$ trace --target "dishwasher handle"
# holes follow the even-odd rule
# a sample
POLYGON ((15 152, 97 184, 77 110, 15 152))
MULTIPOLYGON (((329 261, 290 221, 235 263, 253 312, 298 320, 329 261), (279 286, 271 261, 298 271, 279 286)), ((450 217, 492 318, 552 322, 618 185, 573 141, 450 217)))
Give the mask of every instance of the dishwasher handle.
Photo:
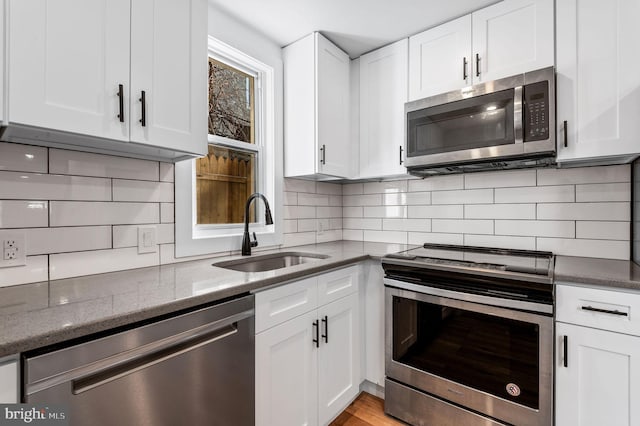
POLYGON ((188 331, 136 349, 123 356, 119 356, 101 362, 72 379, 72 394, 77 395, 159 363, 166 361, 201 347, 223 339, 237 333, 237 322, 253 316, 254 311, 250 310, 188 331))

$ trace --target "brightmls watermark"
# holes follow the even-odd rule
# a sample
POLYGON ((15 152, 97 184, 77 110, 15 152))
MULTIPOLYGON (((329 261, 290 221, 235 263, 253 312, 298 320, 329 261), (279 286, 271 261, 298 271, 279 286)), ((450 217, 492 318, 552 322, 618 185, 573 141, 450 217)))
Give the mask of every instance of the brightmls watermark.
POLYGON ((0 404, 0 426, 32 425, 43 426, 69 426, 69 419, 67 407, 58 405, 38 404, 0 404))

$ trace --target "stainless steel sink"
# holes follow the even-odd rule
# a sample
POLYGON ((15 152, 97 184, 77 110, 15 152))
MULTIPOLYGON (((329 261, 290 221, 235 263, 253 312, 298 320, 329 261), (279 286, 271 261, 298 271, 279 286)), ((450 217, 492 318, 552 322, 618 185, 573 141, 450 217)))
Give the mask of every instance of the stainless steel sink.
POLYGON ((212 266, 239 271, 248 272, 261 272, 274 270, 325 259, 329 257, 328 255, 298 252, 282 252, 278 253, 264 255, 214 263, 212 266))

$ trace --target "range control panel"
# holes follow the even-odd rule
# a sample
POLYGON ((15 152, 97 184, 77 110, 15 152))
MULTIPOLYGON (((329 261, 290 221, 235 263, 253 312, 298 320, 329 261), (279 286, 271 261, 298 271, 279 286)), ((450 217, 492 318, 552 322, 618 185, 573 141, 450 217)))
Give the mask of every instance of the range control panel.
POLYGON ((523 138, 524 142, 532 141, 545 140, 549 138, 549 93, 547 80, 530 84, 523 86, 524 109, 523 138))

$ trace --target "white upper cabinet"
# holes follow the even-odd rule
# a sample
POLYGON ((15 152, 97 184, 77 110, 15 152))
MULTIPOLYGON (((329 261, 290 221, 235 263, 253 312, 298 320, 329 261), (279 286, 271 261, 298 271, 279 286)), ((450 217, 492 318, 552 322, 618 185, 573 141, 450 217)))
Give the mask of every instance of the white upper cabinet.
POLYGON ((129 84, 130 0, 61 0, 54 2, 46 0, 9 0, 9 122, 125 141, 129 140, 128 118, 129 114, 129 84))
POLYGON ((207 91, 202 82, 207 80, 207 20, 199 18, 207 14, 206 2, 198 0, 132 0, 131 5, 132 26, 131 31, 131 111, 129 118, 131 129, 131 141, 170 149, 174 148, 193 153, 203 152, 203 145, 206 141, 207 125, 207 91))
POLYGON ((407 101, 408 93, 408 40, 404 39, 390 45, 361 56, 360 61, 360 157, 359 178, 369 178, 405 174, 406 170, 402 163, 404 159, 402 150, 404 145, 404 105, 407 101))
POLYGON ((639 1, 615 0, 604 2, 591 2, 572 0, 563 0, 556 3, 557 28, 556 35, 557 61, 557 94, 558 162, 581 161, 617 157, 624 161, 626 156, 640 153, 640 39, 637 26, 640 21, 640 5, 639 1))
POLYGON ((472 13, 474 83, 489 81, 521 73, 554 65, 554 19, 553 0, 506 0, 472 13))
POLYGON ((411 101, 454 90, 472 84, 471 67, 472 56, 471 47, 471 15, 467 15, 416 35, 409 38, 409 100, 411 101))
POLYGON ((206 0, 188 0, 177 2, 169 0, 31 0, 8 0, 9 72, 7 88, 9 132, 3 136, 35 140, 44 144, 73 144, 75 149, 128 153, 143 157, 147 156, 172 159, 206 153, 207 135, 207 5, 206 0), (65 133, 49 133, 48 129, 65 133))
POLYGON ((553 0, 506 0, 413 36, 409 40, 409 100, 415 100, 468 86, 554 65, 554 29, 553 0))
POLYGON ((285 88, 285 177, 322 175, 343 178, 349 176, 349 122, 349 56, 320 34, 315 32, 283 49, 285 88))

